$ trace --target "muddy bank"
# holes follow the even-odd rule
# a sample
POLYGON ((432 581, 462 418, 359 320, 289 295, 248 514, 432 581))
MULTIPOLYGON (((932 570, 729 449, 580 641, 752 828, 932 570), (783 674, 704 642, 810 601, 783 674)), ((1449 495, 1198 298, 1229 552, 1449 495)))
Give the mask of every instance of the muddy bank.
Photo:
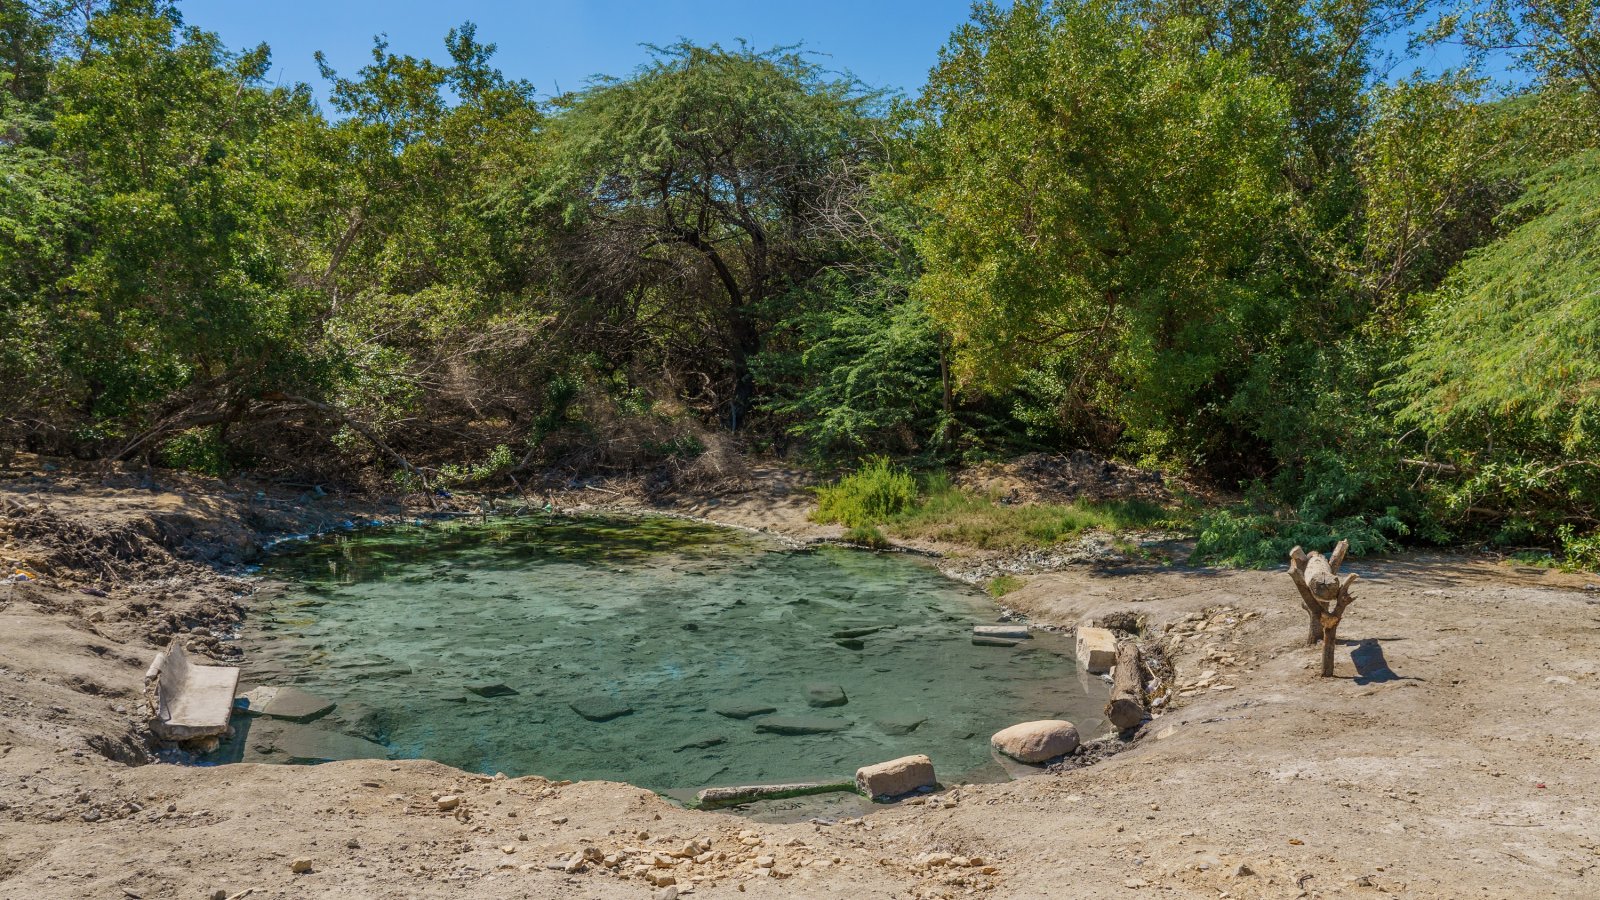
MULTIPOLYGON (((1170 655, 1180 684, 1170 707, 1133 747, 1092 767, 997 785, 973 785, 836 824, 777 825, 684 810, 628 785, 476 777, 432 763, 365 761, 311 767, 142 765, 136 739, 140 681, 155 645, 174 631, 225 627, 250 601, 229 568, 247 563, 261 534, 307 530, 295 509, 306 488, 263 489, 263 497, 203 482, 99 486, 51 472, 21 489, 19 478, 0 483, 0 498, 42 505, 88 532, 19 522, 40 512, 7 513, 9 562, 45 567, 82 552, 62 571, 0 591, 0 898, 259 896, 263 897, 655 897, 668 886, 701 897, 1139 896, 1586 896, 1600 871, 1600 791, 1592 777, 1600 734, 1600 657, 1593 651, 1600 597, 1583 579, 1447 556, 1360 561, 1357 600, 1342 629, 1335 679, 1316 678, 1319 652, 1304 645, 1304 617, 1283 573, 1073 565, 1031 576, 1005 603, 1056 626, 1132 611, 1170 655), (255 523, 286 511, 276 529, 255 523)), ((807 539, 829 536, 803 519, 808 497, 791 485, 750 494, 690 497, 666 507, 807 539)), ((305 505, 328 522, 410 512, 363 508, 352 498, 309 498, 305 505)))

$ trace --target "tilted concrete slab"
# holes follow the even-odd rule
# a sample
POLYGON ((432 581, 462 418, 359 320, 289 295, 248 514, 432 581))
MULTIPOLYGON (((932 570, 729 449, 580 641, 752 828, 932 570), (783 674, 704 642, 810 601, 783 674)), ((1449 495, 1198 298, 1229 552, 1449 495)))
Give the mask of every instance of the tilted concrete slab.
POLYGON ((1079 664, 1084 666, 1090 673, 1101 674, 1108 673, 1115 664, 1116 648, 1117 639, 1114 633, 1107 629, 1087 626, 1079 626, 1076 635, 1076 657, 1079 664))
POLYGON ((161 740, 182 741, 221 735, 227 732, 240 673, 237 667, 195 665, 190 662, 180 637, 175 637, 166 651, 159 653, 146 674, 146 688, 155 714, 151 729, 161 740))

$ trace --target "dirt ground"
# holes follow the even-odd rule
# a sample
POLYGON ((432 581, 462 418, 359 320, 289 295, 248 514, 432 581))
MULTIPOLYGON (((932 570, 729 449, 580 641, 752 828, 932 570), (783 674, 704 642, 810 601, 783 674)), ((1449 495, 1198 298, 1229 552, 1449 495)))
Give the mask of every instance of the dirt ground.
MULTIPOLYGON (((996 785, 964 786, 839 822, 769 825, 728 814, 687 811, 627 784, 484 778, 425 761, 358 761, 306 767, 150 765, 140 738, 142 675, 157 645, 185 630, 198 650, 228 660, 230 645, 213 639, 249 608, 251 584, 223 573, 251 557, 264 534, 351 519, 419 514, 294 487, 35 471, 0 480, 7 565, 37 571, 38 581, 0 586, 0 898, 435 898, 785 897, 1600 897, 1600 642, 1600 591, 1591 580, 1464 557, 1420 556, 1354 561, 1356 602, 1344 620, 1335 679, 1316 678, 1320 651, 1305 645, 1305 619, 1284 572, 1216 571, 1172 564, 1076 565, 1034 575, 1004 602, 1039 622, 1069 627, 1113 613, 1133 612, 1175 663, 1179 691, 1128 750, 1095 766, 996 785)), ((803 520, 808 497, 799 478, 773 471, 755 492, 661 504, 666 510, 810 539, 836 536, 803 520)), ((586 491, 610 506, 629 502, 623 495, 586 491)))

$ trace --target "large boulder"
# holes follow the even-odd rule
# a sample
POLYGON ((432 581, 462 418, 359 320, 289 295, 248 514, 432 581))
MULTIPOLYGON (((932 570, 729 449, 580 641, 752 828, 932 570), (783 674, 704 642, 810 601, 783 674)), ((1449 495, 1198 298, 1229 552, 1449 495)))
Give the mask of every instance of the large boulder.
POLYGON ((996 750, 1020 762, 1031 764, 1036 764, 1071 753, 1076 750, 1080 742, 1078 731, 1071 722, 1063 720, 1039 720, 1011 726, 993 735, 991 739, 991 746, 996 750))
POLYGON ((900 796, 925 787, 932 787, 937 784, 931 759, 925 755, 918 754, 859 768, 856 773, 855 780, 858 790, 874 800, 900 796))

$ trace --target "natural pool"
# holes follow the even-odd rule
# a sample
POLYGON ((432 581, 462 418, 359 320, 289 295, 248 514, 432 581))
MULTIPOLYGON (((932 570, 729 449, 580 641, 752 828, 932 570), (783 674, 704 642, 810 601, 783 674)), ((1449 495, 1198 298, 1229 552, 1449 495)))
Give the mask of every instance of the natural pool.
POLYGON ((236 759, 283 762, 372 754, 433 759, 474 772, 625 781, 661 791, 724 784, 849 779, 858 766, 912 753, 928 753, 944 782, 1002 778, 986 744, 989 734, 1016 721, 1070 718, 1087 738, 1102 729, 1105 688, 1098 679, 1078 673, 1066 639, 1044 633, 1013 648, 973 645, 971 626, 995 622, 999 610, 981 591, 946 579, 921 559, 827 547, 796 552, 754 535, 668 518, 539 518, 381 529, 315 541, 274 557, 261 574, 288 587, 263 599, 240 637, 247 651, 245 684, 292 685, 337 703, 332 713, 305 725, 240 717, 248 729, 225 753, 236 759), (821 734, 772 733, 826 728, 821 734))

